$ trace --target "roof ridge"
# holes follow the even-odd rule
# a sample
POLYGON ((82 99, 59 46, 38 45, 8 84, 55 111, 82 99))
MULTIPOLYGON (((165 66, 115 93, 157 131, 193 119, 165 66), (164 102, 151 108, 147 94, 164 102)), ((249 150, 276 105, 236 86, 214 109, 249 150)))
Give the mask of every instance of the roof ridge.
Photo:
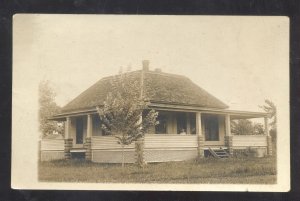
POLYGON ((125 75, 123 74, 137 73, 143 70, 135 70, 133 71, 129 71, 119 74, 111 75, 104 77, 103 77, 98 81, 102 80, 106 80, 110 78, 116 77, 117 76, 121 76, 122 74, 125 75))
POLYGON ((141 70, 128 71, 121 74, 117 74, 103 77, 96 82, 91 86, 82 92, 68 103, 61 109, 64 111, 69 111, 80 108, 92 107, 93 105, 98 104, 98 105, 105 99, 105 95, 109 90, 109 81, 122 75, 132 75, 136 79, 141 79, 139 73, 144 74, 143 80, 146 85, 144 91, 146 97, 155 101, 159 101, 179 104, 196 105, 202 105, 208 107, 222 108, 223 109, 228 108, 228 106, 220 100, 192 81, 191 79, 184 75, 168 73, 159 71, 155 71, 145 70, 141 69, 141 70))
POLYGON ((158 74, 164 76, 173 77, 177 77, 177 78, 181 77, 182 78, 183 77, 187 79, 189 78, 183 75, 180 75, 171 73, 161 72, 156 72, 155 70, 153 71, 146 71, 146 73, 153 74, 158 74))
POLYGON ((164 76, 175 77, 183 77, 187 79, 189 79, 189 78, 183 75, 181 75, 170 73, 162 72, 158 72, 154 70, 145 70, 139 69, 141 70, 137 70, 125 72, 121 74, 111 75, 101 78, 99 81, 101 80, 105 80, 109 79, 113 77, 119 76, 123 74, 140 73, 138 72, 144 71, 144 73, 151 74, 156 74, 164 76))

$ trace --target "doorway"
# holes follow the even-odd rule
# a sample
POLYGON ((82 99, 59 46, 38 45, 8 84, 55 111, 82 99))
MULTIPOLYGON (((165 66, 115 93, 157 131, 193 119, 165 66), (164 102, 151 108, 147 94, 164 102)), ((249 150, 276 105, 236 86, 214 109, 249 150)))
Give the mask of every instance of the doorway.
POLYGON ((219 141, 219 129, 218 116, 216 115, 205 115, 204 119, 205 133, 205 140, 208 141, 219 141))
POLYGON ((80 117, 76 119, 76 144, 83 144, 83 131, 84 127, 83 118, 80 117))

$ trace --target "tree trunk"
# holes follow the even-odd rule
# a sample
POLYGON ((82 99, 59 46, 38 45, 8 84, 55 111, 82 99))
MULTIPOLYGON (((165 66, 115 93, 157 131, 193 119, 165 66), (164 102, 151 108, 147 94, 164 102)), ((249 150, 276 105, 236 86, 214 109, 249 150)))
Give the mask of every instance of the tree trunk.
POLYGON ((122 144, 122 168, 124 168, 124 163, 125 159, 124 154, 124 144, 122 144))

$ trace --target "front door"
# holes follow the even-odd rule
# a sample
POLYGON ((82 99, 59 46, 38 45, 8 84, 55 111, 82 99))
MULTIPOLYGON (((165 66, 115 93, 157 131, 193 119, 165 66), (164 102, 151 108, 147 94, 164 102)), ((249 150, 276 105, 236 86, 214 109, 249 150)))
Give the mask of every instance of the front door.
POLYGON ((83 118, 77 118, 76 121, 76 144, 83 144, 83 128, 84 130, 83 125, 83 118))
POLYGON ((219 131, 218 116, 214 115, 206 115, 205 118, 205 140, 208 141, 219 141, 219 131))

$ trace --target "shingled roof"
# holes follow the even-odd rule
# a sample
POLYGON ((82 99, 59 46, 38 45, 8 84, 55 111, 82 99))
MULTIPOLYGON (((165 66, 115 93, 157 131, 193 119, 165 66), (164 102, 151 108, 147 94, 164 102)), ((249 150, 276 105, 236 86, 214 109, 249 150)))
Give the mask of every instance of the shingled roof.
MULTIPOLYGON (((184 76, 165 73, 155 71, 143 70, 144 74, 144 79, 143 83, 144 89, 144 93, 145 97, 153 103, 160 103, 182 105, 191 105, 195 106, 211 108, 224 109, 228 108, 228 106, 198 86, 194 83, 188 78, 184 76)), ((111 89, 111 80, 113 79, 113 75, 109 77, 103 78, 82 93, 61 109, 63 113, 76 111, 88 109, 92 109, 99 105, 102 105, 111 89)), ((141 80, 142 69, 137 71, 128 72, 132 76, 139 81, 141 80)))

